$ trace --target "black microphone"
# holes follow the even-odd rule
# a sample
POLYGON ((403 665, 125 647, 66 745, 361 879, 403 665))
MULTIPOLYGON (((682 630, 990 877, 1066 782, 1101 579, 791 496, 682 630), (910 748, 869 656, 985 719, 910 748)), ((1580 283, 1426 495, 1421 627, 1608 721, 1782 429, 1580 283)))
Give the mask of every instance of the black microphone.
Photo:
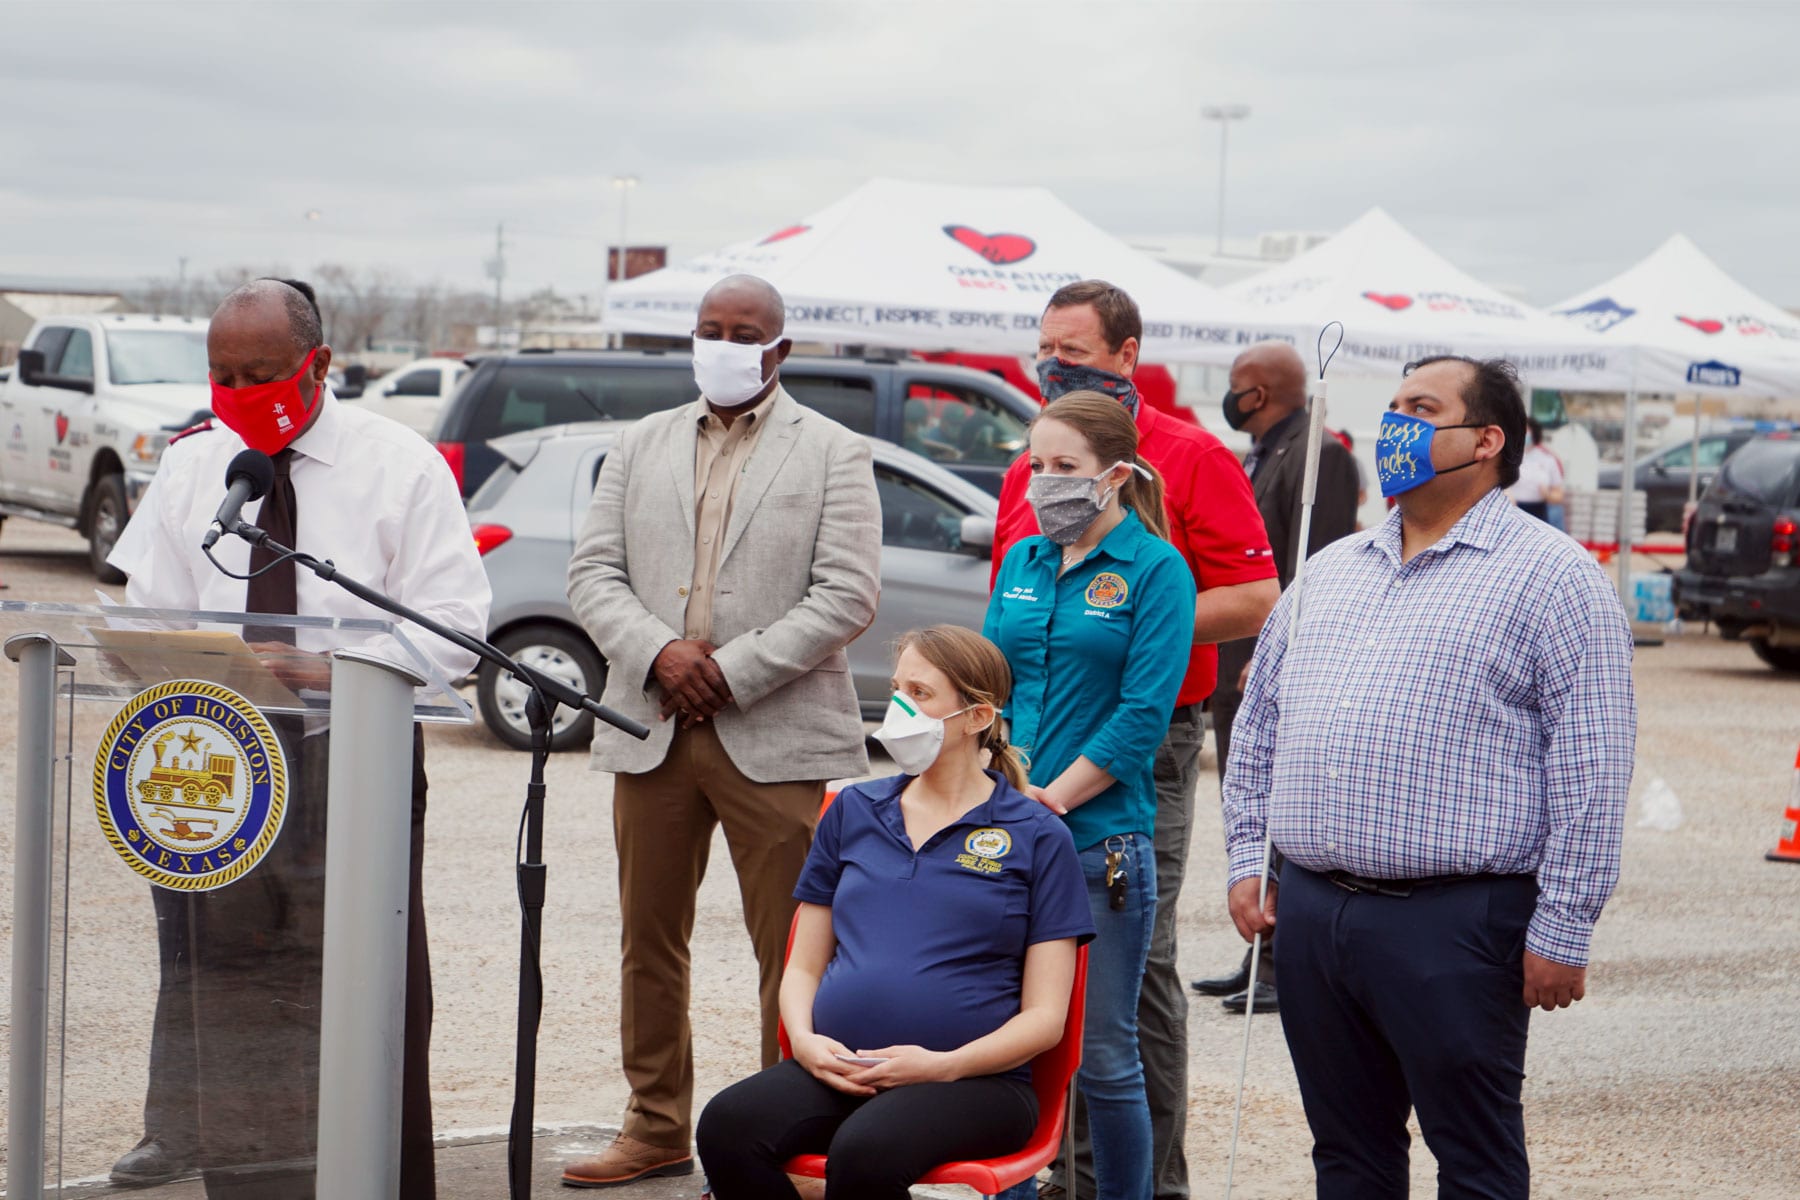
POLYGON ((227 494, 203 540, 202 550, 210 549, 226 532, 232 532, 239 523, 238 515, 245 503, 262 498, 269 490, 274 480, 274 467, 270 456, 258 450, 246 449, 233 458, 226 471, 227 494))

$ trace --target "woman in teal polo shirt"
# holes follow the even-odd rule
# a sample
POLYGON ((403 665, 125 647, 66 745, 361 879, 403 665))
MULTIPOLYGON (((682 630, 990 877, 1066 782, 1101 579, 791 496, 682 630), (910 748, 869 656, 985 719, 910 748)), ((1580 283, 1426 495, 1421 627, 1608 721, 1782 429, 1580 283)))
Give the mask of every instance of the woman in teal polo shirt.
POLYGON ((1155 814, 1154 755, 1167 729, 1190 653, 1196 591, 1193 576, 1177 550, 1167 542, 1161 478, 1137 457, 1137 426, 1118 401, 1095 392, 1075 392, 1048 405, 1031 426, 1029 499, 1043 534, 1018 542, 1004 558, 983 630, 1004 652, 1014 676, 1010 739, 1030 761, 1028 794, 1064 818, 1078 848, 1098 937, 1090 948, 1086 1035, 1079 1080, 1088 1109, 1099 1200, 1149 1200, 1152 1193, 1151 1130, 1136 1037, 1138 998, 1158 898, 1151 841, 1155 814))

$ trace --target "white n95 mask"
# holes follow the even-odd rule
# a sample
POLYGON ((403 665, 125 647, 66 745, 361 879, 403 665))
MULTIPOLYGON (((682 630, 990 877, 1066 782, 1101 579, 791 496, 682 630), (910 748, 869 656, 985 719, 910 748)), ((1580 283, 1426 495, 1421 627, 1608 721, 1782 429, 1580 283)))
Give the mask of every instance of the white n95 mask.
POLYGON ((695 379, 705 399, 722 408, 735 408, 757 396, 770 381, 762 375, 762 355, 782 341, 779 337, 767 344, 743 344, 722 339, 714 340, 695 337, 692 342, 692 362, 695 379))
MULTIPOLYGON (((881 744, 904 774, 911 776, 921 775, 934 764, 941 751, 944 739, 946 718, 931 717, 918 711, 908 700, 896 693, 891 697, 881 728, 872 735, 881 744)), ((970 710, 966 707, 947 716, 953 717, 970 710)))

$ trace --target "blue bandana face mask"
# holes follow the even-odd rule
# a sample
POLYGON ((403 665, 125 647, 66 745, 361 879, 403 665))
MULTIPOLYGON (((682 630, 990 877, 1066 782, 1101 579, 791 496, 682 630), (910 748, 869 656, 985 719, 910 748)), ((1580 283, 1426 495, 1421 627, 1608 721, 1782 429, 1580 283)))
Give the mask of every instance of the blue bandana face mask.
POLYGON ((1095 391, 1115 398, 1135 413, 1139 395, 1130 379, 1104 369, 1082 364, 1072 364, 1055 357, 1039 360, 1036 367, 1042 399, 1047 404, 1073 391, 1095 391))
POLYGON ((1379 486, 1383 498, 1391 498, 1419 487, 1439 475, 1451 473, 1475 465, 1478 459, 1441 471, 1436 470, 1432 460, 1431 447, 1435 433, 1443 429, 1485 428, 1487 423, 1466 423, 1457 425, 1437 426, 1423 419, 1389 410, 1382 417, 1376 448, 1376 461, 1379 486))

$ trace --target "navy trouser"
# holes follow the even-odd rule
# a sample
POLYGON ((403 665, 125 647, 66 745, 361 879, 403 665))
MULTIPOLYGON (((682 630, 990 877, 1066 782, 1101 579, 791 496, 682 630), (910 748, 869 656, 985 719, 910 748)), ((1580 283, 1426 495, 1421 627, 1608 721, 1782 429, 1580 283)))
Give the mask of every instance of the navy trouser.
POLYGON ((1522 999, 1522 959, 1526 927, 1535 908, 1538 886, 1530 876, 1478 876, 1456 883, 1420 886, 1406 898, 1352 892, 1289 861, 1281 873, 1277 912, 1283 950, 1277 962, 1280 1014, 1312 1133, 1318 1200, 1403 1200, 1408 1194, 1408 1110, 1416 1108, 1425 1141, 1439 1163, 1439 1200, 1527 1200, 1530 1186, 1521 1101, 1529 1012, 1522 999))

